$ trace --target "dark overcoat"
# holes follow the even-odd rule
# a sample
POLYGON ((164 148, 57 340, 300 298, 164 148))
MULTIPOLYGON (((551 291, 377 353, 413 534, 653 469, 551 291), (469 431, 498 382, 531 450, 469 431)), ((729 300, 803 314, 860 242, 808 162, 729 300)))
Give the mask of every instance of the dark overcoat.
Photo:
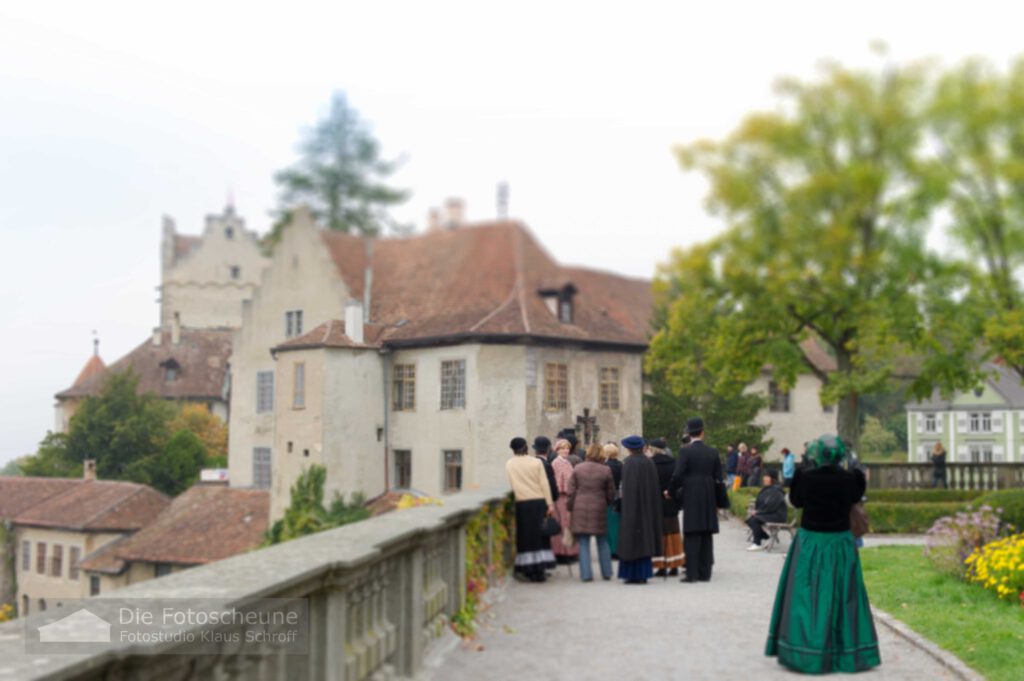
POLYGON ((722 480, 722 467, 718 451, 698 440, 681 450, 670 484, 670 494, 678 501, 681 497, 683 516, 683 533, 719 533, 719 526, 715 487, 716 481, 722 480))
POLYGON ((619 558, 624 561, 630 561, 662 554, 662 510, 660 501, 661 495, 657 471, 654 463, 643 454, 629 454, 623 463, 621 487, 621 519, 618 549, 619 558))
MULTIPOLYGON (((669 455, 661 453, 653 456, 651 459, 657 469, 659 481, 659 486, 662 492, 667 492, 673 475, 676 463, 676 459, 669 455)), ((670 497, 665 499, 664 494, 661 501, 662 505, 662 514, 664 518, 673 518, 678 515, 680 508, 676 501, 670 497)))
POLYGON ((574 468, 568 484, 568 507, 571 513, 570 529, 574 534, 607 535, 607 507, 615 499, 615 488, 611 469, 604 465, 593 461, 585 461, 574 468))

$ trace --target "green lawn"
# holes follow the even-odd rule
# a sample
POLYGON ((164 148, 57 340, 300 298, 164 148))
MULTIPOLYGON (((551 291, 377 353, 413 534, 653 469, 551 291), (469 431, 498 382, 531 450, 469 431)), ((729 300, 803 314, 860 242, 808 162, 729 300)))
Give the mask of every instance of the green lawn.
POLYGON ((888 612, 905 623, 918 633, 958 656, 963 661, 991 681, 1018 681, 1024 674, 1024 607, 997 600, 991 592, 936 572, 923 554, 921 546, 886 546, 862 550, 861 557, 866 584, 872 604, 888 612))

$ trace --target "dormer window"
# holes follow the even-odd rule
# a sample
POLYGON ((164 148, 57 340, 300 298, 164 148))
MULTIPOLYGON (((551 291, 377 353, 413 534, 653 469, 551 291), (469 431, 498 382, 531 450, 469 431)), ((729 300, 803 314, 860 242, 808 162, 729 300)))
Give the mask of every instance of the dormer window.
POLYGON ((544 288, 539 291, 549 311, 563 324, 574 324, 574 296, 577 290, 571 283, 567 283, 562 286, 557 288, 544 288))
POLYGON ((177 380, 180 374, 180 366, 174 359, 170 359, 160 364, 164 371, 164 379, 165 383, 172 383, 177 380))

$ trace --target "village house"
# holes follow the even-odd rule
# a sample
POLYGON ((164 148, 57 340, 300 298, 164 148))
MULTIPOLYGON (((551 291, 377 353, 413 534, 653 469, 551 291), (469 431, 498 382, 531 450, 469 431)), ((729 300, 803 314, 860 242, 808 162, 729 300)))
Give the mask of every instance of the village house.
POLYGON ((83 559, 79 568, 89 577, 90 595, 109 592, 119 588, 232 556, 258 547, 262 542, 268 527, 269 495, 265 490, 238 489, 225 486, 200 484, 190 488, 174 499, 153 522, 137 532, 107 544, 83 559))
POLYGON ((145 527, 156 519, 170 502, 166 496, 148 486, 127 482, 95 480, 95 462, 86 461, 84 479, 0 477, 0 515, 9 529, 10 536, 5 550, 13 551, 13 556, 4 556, 5 565, 13 559, 16 594, 1 594, 3 602, 15 602, 21 616, 73 599, 83 598, 91 593, 90 580, 83 578, 80 563, 91 553, 145 527))
POLYGON ((929 454, 939 441, 947 451, 947 462, 1024 462, 1024 387, 1018 374, 1001 365, 991 364, 986 366, 987 376, 983 384, 974 390, 957 392, 948 400, 937 391, 927 400, 911 402, 907 406, 908 462, 929 462, 929 454))
MULTIPOLYGON (((822 405, 820 395, 822 388, 822 381, 816 374, 809 371, 798 375, 794 385, 788 390, 783 390, 773 377, 771 367, 765 367, 758 378, 746 388, 747 392, 759 394, 767 399, 767 405, 759 411, 754 420, 755 424, 769 427, 766 434, 773 442, 771 451, 762 453, 770 460, 781 459, 781 449, 786 447, 799 456, 807 443, 825 434, 836 434, 838 425, 836 411, 833 405, 822 405)), ((816 371, 827 374, 836 370, 836 362, 815 339, 811 338, 801 343, 801 349, 816 371)))
POLYGON ((245 223, 230 204, 221 215, 207 215, 204 232, 199 237, 177 234, 173 219, 164 218, 161 246, 160 324, 144 342, 108 367, 99 356, 98 343, 94 340, 94 351, 72 386, 56 394, 55 431, 66 432, 72 417, 85 397, 98 395, 108 373, 131 369, 139 377, 139 393, 153 393, 174 402, 200 404, 226 422, 228 418, 228 363, 232 333, 241 323, 242 301, 249 299, 259 284, 267 260, 260 250, 257 235, 245 228, 245 223))
POLYGON ((444 224, 412 237, 371 239, 317 229, 307 211, 297 211, 278 244, 259 290, 243 308, 243 323, 233 342, 229 464, 231 485, 271 489, 271 519, 279 517, 289 502, 289 488, 304 468, 320 463, 327 468, 327 493, 378 495, 387 489, 412 488, 431 494, 445 494, 472 487, 503 484, 509 440, 516 435, 550 435, 579 424, 583 441, 614 439, 642 430, 642 359, 647 346, 651 301, 650 282, 556 263, 522 223, 506 220, 466 225, 460 203, 450 203, 444 224))

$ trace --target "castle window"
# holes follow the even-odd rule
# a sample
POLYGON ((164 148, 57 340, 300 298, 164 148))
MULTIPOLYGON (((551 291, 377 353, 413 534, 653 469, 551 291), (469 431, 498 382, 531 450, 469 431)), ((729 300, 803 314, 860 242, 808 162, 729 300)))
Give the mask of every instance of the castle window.
POLYGON ((51 559, 51 576, 60 577, 63 575, 63 546, 56 543, 53 547, 53 551, 51 559))
POLYGON ((294 364, 293 385, 293 409, 301 409, 305 407, 305 367, 304 363, 299 362, 294 364))
POLYGON ((256 413, 265 413, 273 411, 274 371, 259 371, 257 374, 257 390, 256 413))
POLYGON ((574 285, 568 283, 559 288, 541 288, 539 292, 550 312, 563 324, 570 324, 574 323, 574 304, 573 297, 577 291, 574 285))
POLYGON ((303 310, 290 310, 285 313, 285 335, 289 338, 303 334, 303 310))
POLYGON ((453 493, 461 490, 462 482, 462 450, 444 450, 444 493, 453 493))
POLYGON ((165 383, 171 383, 177 380, 180 374, 180 365, 173 358, 161 363, 161 366, 164 370, 164 379, 165 383))
POLYGON ((413 410, 415 407, 415 364, 395 364, 393 371, 393 410, 400 411, 413 410))
POLYGON ((461 409, 465 407, 465 360, 441 361, 441 410, 461 409))
POLYGON ((229 240, 232 240, 234 236, 234 231, 233 227, 230 227, 230 226, 225 228, 224 232, 225 234, 225 238, 229 240))
POLYGON ((37 542, 36 555, 36 570, 38 574, 46 574, 46 569, 47 545, 43 542, 37 542))
POLYGON ((393 450, 394 464, 394 482, 393 487, 400 489, 406 489, 411 487, 412 481, 411 475, 412 469, 412 459, 411 450, 393 450))
POLYGON ((567 364, 561 363, 545 363, 545 389, 544 408, 548 411, 561 411, 568 409, 568 387, 567 364))
POLYGON ((271 449, 266 447, 258 447, 253 449, 253 487, 260 489, 269 489, 271 486, 271 449))
POLYGON ((240 274, 241 270, 239 266, 230 266, 230 274, 231 278, 235 280, 240 279, 240 274))
POLYGON ((72 580, 78 580, 80 575, 79 563, 81 558, 81 547, 73 546, 69 550, 69 565, 68 578, 72 580))
POLYGON ((95 596, 100 594, 101 583, 99 576, 90 576, 90 596, 95 596))
POLYGON ((27 540, 23 540, 22 545, 22 572, 28 572, 31 570, 31 542, 27 540))
POLYGON ((616 367, 602 367, 599 373, 600 391, 599 398, 599 408, 607 410, 618 410, 620 407, 620 390, 619 369, 616 367))

